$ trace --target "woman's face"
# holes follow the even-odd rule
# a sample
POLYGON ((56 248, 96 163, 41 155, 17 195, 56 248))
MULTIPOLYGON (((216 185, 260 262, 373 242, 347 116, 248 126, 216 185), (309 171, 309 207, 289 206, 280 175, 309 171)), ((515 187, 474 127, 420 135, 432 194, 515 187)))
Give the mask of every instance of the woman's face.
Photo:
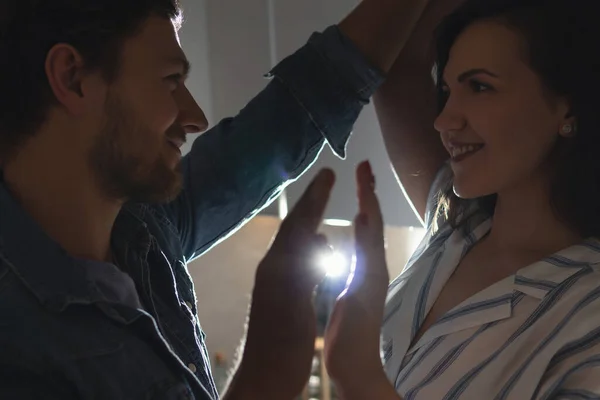
POLYGON ((547 177, 546 160, 564 124, 575 122, 568 118, 568 103, 545 90, 539 77, 527 64, 525 42, 515 30, 494 21, 479 21, 467 28, 454 43, 443 76, 448 97, 444 109, 435 121, 435 128, 440 132, 442 140, 452 159, 452 168, 455 176, 454 190, 460 198, 473 198, 509 190, 544 181, 547 177))

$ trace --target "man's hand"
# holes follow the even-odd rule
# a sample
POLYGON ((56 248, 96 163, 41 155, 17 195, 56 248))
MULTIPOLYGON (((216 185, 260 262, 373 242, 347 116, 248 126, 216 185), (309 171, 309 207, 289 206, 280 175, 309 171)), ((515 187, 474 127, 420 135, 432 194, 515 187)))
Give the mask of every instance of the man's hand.
POLYGON ((325 353, 328 372, 344 399, 399 399, 384 373, 380 357, 380 332, 389 279, 386 263, 382 217, 378 200, 374 192, 375 181, 369 164, 364 162, 357 169, 357 177, 359 208, 359 213, 355 220, 356 261, 351 282, 345 292, 339 297, 329 322, 325 337, 325 353))
POLYGON ((324 275, 315 261, 315 256, 327 248, 326 238, 317 234, 334 181, 334 173, 330 170, 323 170, 317 176, 297 204, 284 221, 270 249, 257 270, 249 320, 247 336, 242 362, 226 399, 292 400, 301 392, 309 378, 313 358, 316 332, 316 318, 312 301, 313 291, 324 275))

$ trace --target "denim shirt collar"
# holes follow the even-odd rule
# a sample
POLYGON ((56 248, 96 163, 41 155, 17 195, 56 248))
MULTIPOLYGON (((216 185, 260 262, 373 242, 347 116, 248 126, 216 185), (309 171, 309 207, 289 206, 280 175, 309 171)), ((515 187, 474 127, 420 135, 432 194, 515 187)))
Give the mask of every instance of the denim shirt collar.
MULTIPOLYGON (((83 269, 77 264, 77 260, 71 257, 64 249, 45 233, 39 225, 31 218, 10 193, 2 177, 2 172, 0 169, 0 264, 5 263, 44 306, 58 313, 73 304, 87 305, 103 301, 103 295, 93 282, 88 281, 83 269)), ((125 250, 147 251, 150 240, 142 240, 144 231, 149 238, 145 224, 130 213, 124 210, 119 215, 113 229, 113 244, 117 237, 119 244, 128 243, 132 245, 125 250)), ((118 246, 117 260, 122 258, 123 246, 118 246)))

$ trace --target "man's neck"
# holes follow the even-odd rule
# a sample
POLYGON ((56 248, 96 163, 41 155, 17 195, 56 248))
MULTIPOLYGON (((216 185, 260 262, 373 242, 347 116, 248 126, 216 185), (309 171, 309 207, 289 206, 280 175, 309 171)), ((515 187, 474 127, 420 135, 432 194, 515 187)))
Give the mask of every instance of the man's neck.
POLYGON ((28 214, 47 234, 73 257, 103 261, 111 261, 110 240, 113 225, 122 206, 122 202, 104 199, 100 193, 82 154, 69 154, 67 159, 54 156, 51 150, 40 147, 38 151, 34 146, 28 146, 27 151, 20 154, 4 166, 4 180, 9 190, 28 214))

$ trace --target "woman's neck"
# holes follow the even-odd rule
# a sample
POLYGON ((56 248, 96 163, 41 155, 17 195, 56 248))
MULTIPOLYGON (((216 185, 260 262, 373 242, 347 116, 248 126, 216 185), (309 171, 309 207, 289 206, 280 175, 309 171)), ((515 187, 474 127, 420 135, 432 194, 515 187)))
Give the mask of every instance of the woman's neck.
POLYGON ((561 220, 554 211, 550 203, 547 186, 542 184, 533 184, 529 182, 526 185, 499 193, 493 217, 492 228, 486 240, 489 245, 502 252, 551 254, 581 241, 583 237, 561 220))

